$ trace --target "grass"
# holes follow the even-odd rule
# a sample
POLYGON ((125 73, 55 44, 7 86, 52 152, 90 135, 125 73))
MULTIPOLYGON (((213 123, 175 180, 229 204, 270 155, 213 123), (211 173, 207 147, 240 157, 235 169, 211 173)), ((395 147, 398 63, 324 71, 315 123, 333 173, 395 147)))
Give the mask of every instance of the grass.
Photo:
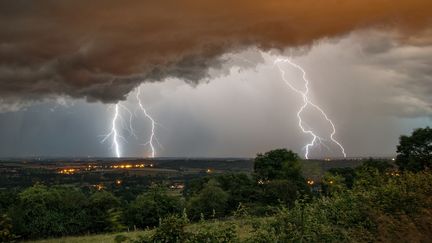
POLYGON ((87 243, 100 242, 113 243, 116 236, 121 234, 130 238, 135 239, 140 235, 144 234, 147 232, 145 231, 135 231, 131 232, 122 232, 118 233, 102 234, 94 235, 80 236, 76 236, 57 238, 48 239, 33 241, 28 241, 26 242, 37 243, 87 243))
MULTIPOLYGON (((27 243, 90 243, 97 242, 110 243, 114 243, 116 235, 123 235, 131 239, 137 239, 139 235, 147 234, 151 232, 150 230, 143 230, 141 231, 122 232, 114 233, 93 235, 79 236, 74 236, 58 238, 47 239, 32 241, 27 241, 27 243)), ((186 231, 193 232, 203 225, 203 224, 210 225, 213 227, 218 227, 219 224, 223 224, 225 222, 229 222, 234 223, 237 227, 237 233, 240 239, 244 239, 248 237, 252 231, 251 219, 235 219, 237 220, 221 221, 210 221, 195 223, 191 224, 186 227, 186 231)), ((266 220, 263 218, 254 218, 254 220, 266 220)))

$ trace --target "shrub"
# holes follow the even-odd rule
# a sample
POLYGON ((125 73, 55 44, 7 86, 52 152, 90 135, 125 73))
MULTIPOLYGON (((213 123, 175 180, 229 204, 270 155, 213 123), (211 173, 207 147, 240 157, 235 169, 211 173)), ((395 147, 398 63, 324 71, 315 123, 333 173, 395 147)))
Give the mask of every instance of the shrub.
POLYGON ((160 226, 157 228, 153 237, 153 242, 164 243, 169 243, 184 242, 188 239, 188 235, 185 231, 185 227, 187 222, 187 220, 183 218, 175 216, 170 216, 162 220, 160 226))
POLYGON ((202 224, 198 226, 197 230, 189 234, 189 236, 186 242, 191 243, 230 243, 239 242, 239 240, 236 231, 236 225, 231 223, 221 223, 217 224, 202 224))

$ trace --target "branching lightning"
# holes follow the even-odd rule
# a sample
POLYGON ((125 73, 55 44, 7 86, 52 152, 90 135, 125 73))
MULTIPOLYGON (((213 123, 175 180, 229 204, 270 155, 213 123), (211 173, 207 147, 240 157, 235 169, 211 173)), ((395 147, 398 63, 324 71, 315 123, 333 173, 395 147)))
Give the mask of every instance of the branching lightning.
MULTIPOLYGON (((122 152, 120 143, 120 139, 127 143, 127 141, 121 134, 122 131, 125 130, 132 136, 134 136, 138 141, 139 137, 137 135, 133 126, 134 113, 130 110, 124 105, 118 103, 113 107, 115 107, 114 112, 112 119, 111 125, 111 129, 109 133, 103 136, 101 143, 104 143, 108 138, 112 138, 112 146, 114 155, 118 158, 122 157, 122 152), (126 122, 121 113, 121 111, 125 111, 129 116, 128 122, 126 122)), ((139 87, 136 96, 138 102, 139 108, 143 113, 146 118, 151 122, 151 134, 148 141, 144 145, 149 145, 151 150, 150 158, 154 158, 156 154, 156 148, 154 142, 161 146, 155 134, 156 127, 157 123, 144 107, 140 98, 141 91, 139 87)))
POLYGON ((288 59, 279 58, 274 61, 274 63, 278 68, 281 74, 282 79, 293 91, 297 93, 301 96, 303 100, 303 104, 297 112, 298 124, 299 127, 303 133, 308 134, 313 138, 309 143, 305 145, 305 158, 309 160, 309 156, 310 148, 312 147, 317 143, 322 143, 323 138, 319 137, 313 130, 305 128, 304 123, 302 119, 302 113, 307 106, 311 106, 317 110, 325 119, 331 126, 332 130, 330 136, 330 140, 337 145, 340 149, 344 157, 346 157, 345 149, 334 137, 336 130, 333 122, 329 118, 322 108, 310 101, 309 96, 309 81, 306 77, 306 73, 304 69, 298 65, 294 63, 288 59), (296 88, 287 80, 285 76, 285 72, 279 63, 287 63, 293 67, 301 71, 304 84, 304 91, 300 90, 296 88))
POLYGON ((115 106, 115 110, 114 115, 112 121, 112 125, 110 133, 109 133, 106 135, 104 137, 101 142, 103 143, 104 142, 110 137, 114 138, 113 139, 113 141, 112 145, 114 148, 115 155, 118 159, 119 158, 121 157, 121 153, 120 149, 119 140, 120 136, 117 128, 117 123, 119 116, 119 104, 116 104, 115 106))
MULTIPOLYGON (((294 63, 290 59, 278 58, 274 62, 274 64, 278 69, 281 75, 281 78, 289 88, 302 97, 303 103, 297 112, 298 124, 299 127, 302 132, 311 136, 311 140, 304 147, 305 151, 304 158, 309 159, 310 150, 316 145, 319 144, 327 148, 329 147, 322 141, 328 141, 320 136, 304 122, 302 115, 305 109, 309 106, 319 113, 331 127, 330 141, 337 145, 345 158, 346 156, 345 149, 339 141, 335 139, 336 129, 334 124, 321 107, 311 101, 309 97, 309 80, 307 79, 305 70, 300 66, 294 63), (302 73, 302 79, 304 83, 304 90, 296 88, 286 77, 286 72, 281 66, 282 63, 286 63, 298 70, 302 73)), ((126 107, 120 104, 116 104, 111 124, 111 129, 109 133, 105 135, 101 142, 105 142, 108 138, 112 137, 112 146, 116 157, 121 157, 122 153, 119 139, 126 140, 121 134, 121 130, 119 128, 119 124, 123 125, 122 129, 126 130, 137 139, 138 138, 133 127, 133 122, 134 114, 126 107), (127 126, 121 114, 120 109, 126 111, 129 115, 129 121, 127 126)), ((155 142, 160 145, 156 136, 156 125, 159 125, 152 116, 148 113, 141 100, 141 90, 139 86, 137 89, 136 96, 139 108, 142 112, 146 119, 150 120, 151 126, 151 132, 148 141, 142 145, 149 146, 151 152, 149 157, 154 158, 156 155, 156 151, 155 142)))
POLYGON ((140 97, 141 91, 139 86, 136 95, 136 97, 138 101, 139 107, 143 113, 146 118, 151 121, 151 133, 149 139, 144 145, 149 145, 151 150, 151 156, 149 157, 154 158, 156 153, 156 152, 154 144, 155 139, 157 142, 157 139, 155 135, 155 127, 157 123, 155 121, 147 111, 143 105, 140 97))

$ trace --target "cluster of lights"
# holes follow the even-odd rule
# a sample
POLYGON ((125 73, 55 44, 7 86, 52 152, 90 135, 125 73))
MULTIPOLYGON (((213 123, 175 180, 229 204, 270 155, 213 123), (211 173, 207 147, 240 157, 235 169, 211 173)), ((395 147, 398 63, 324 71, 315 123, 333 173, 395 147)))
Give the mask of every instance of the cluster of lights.
MULTIPOLYGON (((117 169, 126 169, 139 168, 143 168, 147 166, 144 164, 134 164, 136 165, 128 164, 124 164, 122 165, 114 165, 110 166, 110 168, 117 169)), ((154 167, 154 165, 153 164, 149 164, 149 167, 154 167)))
POLYGON ((77 169, 69 168, 71 169, 63 169, 58 172, 61 174, 73 174, 77 172, 79 170, 77 169))
POLYGON ((314 185, 315 182, 312 180, 307 180, 307 184, 311 186, 314 185))
POLYGON ((105 187, 103 184, 97 184, 93 186, 99 191, 103 190, 105 187))

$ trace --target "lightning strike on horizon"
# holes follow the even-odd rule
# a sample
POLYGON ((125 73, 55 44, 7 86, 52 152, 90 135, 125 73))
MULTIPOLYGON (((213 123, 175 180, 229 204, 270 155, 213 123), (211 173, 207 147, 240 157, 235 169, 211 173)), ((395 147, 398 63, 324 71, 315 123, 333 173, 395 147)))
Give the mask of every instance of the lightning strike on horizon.
POLYGON ((123 110, 125 110, 129 115, 129 125, 130 126, 126 127, 126 130, 137 139, 138 139, 137 134, 136 136, 135 129, 133 127, 133 116, 134 118, 133 114, 126 106, 122 105, 119 104, 123 110))
POLYGON ((102 139, 101 143, 105 142, 109 137, 113 137, 113 141, 112 145, 114 148, 115 156, 118 158, 122 157, 121 156, 120 146, 118 141, 119 137, 121 137, 118 132, 117 125, 117 121, 119 117, 119 104, 116 104, 115 106, 115 110, 114 115, 112 121, 112 125, 110 133, 109 133, 102 139))
POLYGON ((309 160, 309 149, 314 146, 318 139, 321 144, 324 139, 315 134, 311 129, 306 129, 303 125, 304 123, 301 115, 305 108, 309 105, 318 110, 325 119, 332 127, 332 131, 330 136, 330 140, 337 145, 340 149, 344 157, 346 157, 345 148, 334 138, 335 132, 336 134, 336 129, 333 123, 329 118, 322 108, 310 101, 308 96, 309 92, 309 81, 306 77, 306 73, 304 69, 300 66, 294 63, 288 59, 278 58, 273 62, 278 68, 281 74, 282 80, 295 92, 301 95, 303 100, 303 104, 300 108, 297 113, 298 125, 303 133, 308 134, 312 136, 312 140, 305 145, 305 158, 309 160), (289 64, 293 67, 301 71, 305 89, 306 90, 302 91, 296 88, 287 80, 285 76, 285 72, 279 64, 283 62, 289 64))
POLYGON ((149 157, 153 158, 155 157, 156 151, 155 147, 153 143, 153 142, 155 139, 157 143, 157 139, 155 135, 155 128, 156 124, 155 120, 151 117, 143 105, 141 100, 140 98, 141 90, 139 86, 137 89, 136 97, 138 101, 139 107, 145 116, 145 117, 151 121, 151 133, 149 139, 144 145, 144 146, 149 145, 151 150, 151 156, 149 157))

